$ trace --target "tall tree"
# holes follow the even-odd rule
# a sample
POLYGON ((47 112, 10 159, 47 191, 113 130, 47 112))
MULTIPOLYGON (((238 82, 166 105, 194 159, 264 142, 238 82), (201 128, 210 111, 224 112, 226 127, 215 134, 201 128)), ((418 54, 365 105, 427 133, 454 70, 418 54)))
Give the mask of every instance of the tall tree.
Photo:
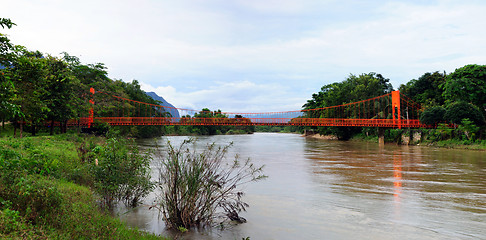
MULTIPOLYGON (((312 95, 312 99, 307 101, 307 103, 302 107, 305 109, 310 109, 327 107, 350 103, 383 95, 392 91, 393 91, 392 85, 389 83, 389 79, 385 78, 380 74, 372 72, 367 74, 362 74, 358 76, 351 74, 347 79, 342 82, 329 84, 322 87, 320 92, 312 95)), ((346 139, 352 136, 356 132, 360 130, 356 128, 346 127, 319 127, 318 130, 321 134, 333 134, 337 136, 341 139, 346 139)), ((307 117, 316 118, 329 116, 318 116, 310 110, 307 117)))
POLYGON ((60 122, 61 132, 66 132, 66 124, 68 120, 76 117, 77 110, 79 105, 77 105, 77 97, 75 90, 77 80, 73 75, 71 70, 66 62, 60 59, 50 56, 46 58, 47 69, 46 84, 45 88, 47 92, 44 99, 47 103, 49 110, 47 117, 51 122, 51 135, 53 134, 54 124, 55 121, 60 122))
POLYGON ((14 67, 12 69, 14 83, 16 87, 18 95, 16 99, 16 104, 20 106, 23 113, 24 113, 26 121, 32 123, 32 134, 35 135, 37 130, 37 126, 47 118, 47 115, 50 110, 46 100, 47 99, 48 91, 45 87, 48 73, 46 58, 39 58, 35 56, 30 56, 30 53, 26 53, 16 58, 14 67))
POLYGON ((445 101, 443 95, 443 91, 440 86, 444 84, 446 79, 446 72, 441 73, 437 71, 433 73, 427 73, 423 74, 420 78, 412 80, 405 84, 402 84, 399 89, 401 93, 409 97, 416 102, 423 105, 428 106, 436 106, 443 105, 445 101))
POLYGON ((322 87, 320 92, 313 94, 312 99, 307 101, 307 102, 303 107, 306 109, 334 106, 358 101, 379 96, 393 91, 392 85, 389 83, 389 79, 383 77, 382 75, 371 72, 367 74, 362 74, 358 76, 351 74, 347 79, 342 82, 329 84, 322 87))
POLYGON ((443 97, 449 101, 465 101, 473 104, 481 108, 484 115, 486 112, 486 65, 481 65, 471 64, 457 69, 452 73, 447 76, 446 81, 442 86, 444 92, 443 97))
MULTIPOLYGON (((15 47, 10 41, 10 39, 4 34, 0 32, 0 119, 2 122, 2 129, 3 127, 3 122, 8 119, 14 117, 19 117, 23 115, 18 105, 14 104, 15 92, 15 87, 13 82, 9 73, 9 68, 12 64, 12 62, 14 55, 13 51, 15 47)), ((6 28, 10 28, 15 25, 10 19, 6 18, 0 18, 0 25, 2 29, 6 28)))
MULTIPOLYGON (((10 42, 10 40, 5 34, 1 33, 0 34, 0 65, 3 65, 4 67, 9 66, 10 60, 11 62, 12 55, 11 51, 14 49, 14 45, 10 42)), ((16 24, 11 21, 10 19, 6 18, 0 18, 0 25, 3 29, 7 28, 9 29, 16 24)))

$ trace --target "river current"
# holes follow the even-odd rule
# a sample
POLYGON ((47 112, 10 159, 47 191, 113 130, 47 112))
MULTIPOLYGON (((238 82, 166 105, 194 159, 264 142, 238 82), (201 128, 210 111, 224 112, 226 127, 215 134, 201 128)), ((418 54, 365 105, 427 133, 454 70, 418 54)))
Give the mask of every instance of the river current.
MULTIPOLYGON (((296 134, 257 133, 249 135, 209 136, 198 137, 198 146, 214 142, 223 146, 233 141, 234 145, 230 150, 230 157, 237 153, 243 158, 250 157, 256 165, 265 165, 264 170, 267 179, 246 185, 244 200, 251 205, 241 216, 247 219, 247 223, 229 226, 224 229, 214 228, 203 230, 192 230, 183 234, 167 231, 156 210, 147 208, 154 201, 155 193, 148 197, 145 205, 126 212, 123 208, 118 209, 118 213, 123 221, 140 229, 180 239, 240 239, 248 237, 253 240, 266 239, 486 239, 486 152, 476 151, 443 149, 415 146, 399 146, 391 144, 380 146, 376 143, 311 139, 296 134)), ((149 148, 166 145, 168 139, 175 145, 187 138, 182 135, 139 141, 140 147, 149 148)))

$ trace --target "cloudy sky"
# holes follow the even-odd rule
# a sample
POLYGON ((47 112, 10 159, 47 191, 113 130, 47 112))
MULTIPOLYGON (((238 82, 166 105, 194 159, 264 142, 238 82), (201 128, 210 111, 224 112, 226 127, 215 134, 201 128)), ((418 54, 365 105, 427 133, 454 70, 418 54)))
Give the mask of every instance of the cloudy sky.
POLYGON ((486 0, 387 1, 383 0, 126 0, 0 0, 0 17, 10 19, 18 25, 9 30, 2 30, 14 43, 57 56, 64 51, 79 57, 83 63, 106 63, 111 78, 127 81, 137 79, 145 91, 154 91, 177 107, 195 109, 207 108, 233 112, 251 112, 297 110, 325 84, 342 81, 350 74, 377 72, 390 79, 395 88, 427 72, 440 71, 450 72, 469 63, 486 64, 486 0))

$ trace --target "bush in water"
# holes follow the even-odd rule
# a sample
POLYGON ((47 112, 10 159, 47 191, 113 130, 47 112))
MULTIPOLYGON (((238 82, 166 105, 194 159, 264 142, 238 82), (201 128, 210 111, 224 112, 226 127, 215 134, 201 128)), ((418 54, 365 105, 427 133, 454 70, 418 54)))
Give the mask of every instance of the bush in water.
POLYGON ((209 225, 217 219, 229 219, 241 222, 245 220, 237 215, 240 211, 244 211, 248 204, 242 201, 243 192, 238 188, 242 184, 265 178, 262 171, 263 166, 257 167, 248 159, 241 162, 237 155, 231 161, 226 159, 226 155, 231 144, 221 147, 214 144, 209 144, 200 152, 196 151, 195 140, 185 140, 179 147, 174 147, 168 142, 166 156, 160 156, 159 176, 160 200, 156 206, 162 213, 164 220, 169 228, 177 229, 183 227, 188 229, 192 227, 209 225))
POLYGON ((93 164, 92 168, 95 181, 95 190, 103 198, 105 206, 112 207, 114 202, 122 201, 128 206, 136 206, 153 188, 153 184, 150 180, 150 162, 151 158, 150 154, 141 154, 138 148, 133 142, 129 142, 129 140, 117 137, 112 137, 106 140, 106 145, 97 149, 98 153, 98 162, 93 164))

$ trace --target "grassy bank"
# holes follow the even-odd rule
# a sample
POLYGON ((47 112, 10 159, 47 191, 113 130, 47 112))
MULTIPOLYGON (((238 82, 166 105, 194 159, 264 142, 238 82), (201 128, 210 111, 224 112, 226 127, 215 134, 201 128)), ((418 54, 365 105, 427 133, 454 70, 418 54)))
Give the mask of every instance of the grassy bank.
POLYGON ((66 134, 62 135, 16 138, 0 137, 0 239, 160 239, 160 237, 130 228, 119 220, 100 210, 98 203, 98 199, 89 186, 94 182, 89 170, 91 163, 85 157, 86 152, 82 150, 104 142, 102 138, 79 136, 75 134, 66 134))

